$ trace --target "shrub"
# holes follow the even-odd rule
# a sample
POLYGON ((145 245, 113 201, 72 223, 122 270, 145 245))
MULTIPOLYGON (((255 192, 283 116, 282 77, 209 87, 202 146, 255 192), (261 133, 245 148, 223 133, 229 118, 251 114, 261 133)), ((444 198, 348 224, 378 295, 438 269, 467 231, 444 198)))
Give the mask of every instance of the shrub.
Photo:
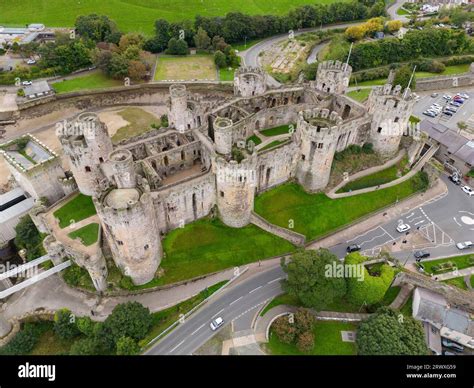
POLYGON ((272 325, 273 332, 281 342, 288 344, 293 343, 296 337, 296 329, 294 325, 290 323, 288 316, 283 316, 276 319, 272 325))
POLYGON ((152 324, 152 317, 148 308, 146 308, 138 302, 129 302, 117 305, 112 312, 107 318, 104 323, 106 328, 110 331, 112 338, 116 341, 121 337, 125 336, 137 340, 144 338, 152 324))
POLYGON ((117 346, 116 354, 119 355, 134 355, 138 354, 140 350, 139 346, 135 340, 129 337, 122 337, 117 341, 116 348, 117 346))
POLYGON ((70 355, 95 355, 99 354, 98 347, 99 349, 98 344, 95 338, 84 338, 78 340, 74 342, 70 349, 70 355))
POLYGON ((78 328, 76 325, 75 318, 71 311, 67 309, 62 309, 57 311, 54 317, 54 330, 56 334, 59 338, 64 339, 70 339, 76 336, 80 333, 78 328))
POLYGON ((309 352, 313 349, 314 345, 314 335, 311 331, 308 331, 301 333, 298 337, 296 345, 297 345, 298 350, 305 353, 309 352))

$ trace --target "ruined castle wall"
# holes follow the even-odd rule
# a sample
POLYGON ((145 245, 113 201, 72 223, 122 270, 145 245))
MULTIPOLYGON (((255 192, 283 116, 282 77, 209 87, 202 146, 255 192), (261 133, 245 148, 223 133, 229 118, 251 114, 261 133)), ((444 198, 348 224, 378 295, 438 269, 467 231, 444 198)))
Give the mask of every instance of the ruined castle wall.
POLYGON ((159 230, 163 234, 208 215, 216 203, 216 194, 215 177, 210 171, 201 176, 152 192, 154 207, 159 230))
POLYGON ((416 86, 416 91, 423 91, 438 90, 461 87, 472 87, 474 84, 474 74, 471 70, 470 72, 453 76, 439 76, 424 78, 417 79, 416 86))
POLYGON ((257 175, 257 192, 262 192, 287 181, 294 175, 298 161, 299 149, 297 145, 293 142, 283 145, 275 149, 264 151, 258 154, 257 175))

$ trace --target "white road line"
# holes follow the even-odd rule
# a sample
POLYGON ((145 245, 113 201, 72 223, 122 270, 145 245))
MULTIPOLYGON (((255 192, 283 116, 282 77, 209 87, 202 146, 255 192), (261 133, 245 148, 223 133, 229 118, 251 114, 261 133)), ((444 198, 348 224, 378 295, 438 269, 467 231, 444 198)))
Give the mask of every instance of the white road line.
POLYGON ((415 213, 413 211, 410 215, 406 216, 407 219, 413 217, 415 213))
POLYGON ((264 286, 260 286, 256 288, 250 291, 249 290, 249 294, 253 293, 254 292, 263 287, 264 286))
POLYGON ((242 296, 237 299, 231 302, 229 305, 230 306, 242 299, 243 297, 242 296))
POLYGON ((283 278, 279 277, 281 278, 277 278, 268 282, 267 284, 270 284, 277 281, 281 280, 283 278))
POLYGON ((416 226, 426 221, 422 220, 414 224, 416 226))
POLYGON ((224 309, 222 309, 214 315, 211 317, 213 318, 218 315, 224 311, 224 309))
POLYGON ((182 341, 169 351, 168 354, 173 352, 174 351, 180 346, 184 343, 184 340, 182 341))
POLYGON ((193 335, 197 332, 203 327, 204 327, 205 324, 203 324, 193 332, 190 334, 193 335))
POLYGON ((384 229, 386 228, 380 227, 392 240, 395 240, 395 238, 389 233, 384 229))
POLYGON ((462 227, 462 225, 457 221, 456 217, 453 217, 454 222, 459 226, 462 227))
POLYGON ((375 236, 371 239, 370 240, 364 241, 357 245, 362 246, 364 244, 369 243, 373 241, 378 238, 382 237, 387 233, 382 233, 382 234, 375 236))
POLYGON ((380 227, 375 227, 351 239, 346 241, 348 243, 352 242, 350 241, 355 241, 357 239, 362 237, 375 230, 379 228, 380 227))

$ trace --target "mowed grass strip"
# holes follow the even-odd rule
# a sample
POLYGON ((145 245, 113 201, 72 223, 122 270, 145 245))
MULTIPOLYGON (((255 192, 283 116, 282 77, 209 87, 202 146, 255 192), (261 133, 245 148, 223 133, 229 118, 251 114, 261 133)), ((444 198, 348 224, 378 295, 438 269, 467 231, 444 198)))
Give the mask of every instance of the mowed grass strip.
POLYGON ((299 351, 296 345, 282 343, 272 331, 270 334, 270 338, 266 348, 272 355, 356 355, 356 344, 352 342, 343 342, 342 340, 341 331, 356 331, 357 326, 351 323, 324 321, 318 321, 313 325, 314 343, 314 347, 310 352, 306 353, 299 351))
POLYGON ((90 90, 107 88, 112 87, 123 86, 123 81, 117 80, 110 78, 105 74, 99 71, 91 74, 76 77, 68 80, 55 82, 51 85, 58 94, 78 91, 85 90, 90 90))
MULTIPOLYGON (((164 271, 164 276, 153 281, 153 286, 172 283, 206 274, 249 263, 286 253, 292 252, 296 249, 292 244, 253 225, 249 225, 242 228, 232 228, 225 225, 218 219, 203 219, 172 231, 163 239, 163 246, 166 256, 161 263, 161 267, 164 271)), ((150 282, 145 286, 150 287, 150 282)))
POLYGON ((83 245, 88 246, 92 245, 98 241, 99 224, 95 223, 91 223, 75 231, 68 234, 69 237, 73 239, 80 239, 83 245))
POLYGON ((197 54, 198 55, 178 56, 158 56, 154 78, 155 81, 172 80, 217 80, 217 69, 212 56, 197 54))
MULTIPOLYGON (((200 0, 114 0, 101 1, 93 0, 70 1, 64 0, 15 0, 15 1, 0 1, 0 26, 5 24, 23 26, 28 23, 43 23, 49 27, 72 27, 78 15, 86 15, 94 13, 100 15, 107 15, 116 22, 120 30, 124 32, 140 32, 151 36, 154 32, 154 24, 157 19, 165 19, 172 22, 193 19, 196 15, 207 16, 222 16, 229 12, 239 12, 251 14, 285 14, 294 7, 314 3, 314 1, 304 0, 254 0, 250 1, 232 0, 215 0, 211 3, 200 0)), ((318 3, 332 3, 336 0, 318 0, 318 3)))
MULTIPOLYGON (((465 255, 462 255, 454 257, 447 258, 435 260, 425 261, 421 261, 424 268, 425 273, 431 274, 435 273, 433 267, 437 266, 437 265, 445 263, 450 262, 459 270, 474 266, 474 254, 469 254, 465 255)), ((454 270, 454 268, 449 268, 436 273, 450 272, 454 270)))
POLYGON ((286 124, 288 125, 283 125, 267 129, 261 130, 260 133, 265 136, 268 137, 276 136, 286 134, 290 134, 290 125, 293 125, 293 129, 296 126, 293 124, 286 124))
POLYGON ((337 199, 331 199, 322 193, 310 194, 305 192, 301 186, 295 183, 287 183, 266 192, 257 197, 255 201, 255 211, 270 222, 288 229, 289 223, 294 223, 294 231, 304 234, 309 241, 335 230, 373 212, 411 195, 420 190, 414 177, 396 186, 368 193, 337 199))
POLYGON ((372 88, 363 88, 365 89, 355 90, 351 91, 347 93, 347 96, 359 102, 363 102, 368 98, 372 88))
POLYGON ((72 223, 77 222, 90 217, 96 214, 96 210, 91 197, 79 194, 53 213, 53 215, 59 220, 59 224, 60 228, 64 228, 71 225, 72 223))

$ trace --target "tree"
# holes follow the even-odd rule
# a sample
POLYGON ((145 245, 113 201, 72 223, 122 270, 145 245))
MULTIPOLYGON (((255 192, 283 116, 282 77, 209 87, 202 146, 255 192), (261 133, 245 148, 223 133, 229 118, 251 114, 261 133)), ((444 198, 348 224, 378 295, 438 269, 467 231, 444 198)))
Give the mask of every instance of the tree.
POLYGON ((227 64, 227 59, 225 55, 225 54, 218 50, 214 54, 214 61, 217 67, 220 68, 225 68, 227 64))
POLYGON ((201 27, 199 27, 195 36, 194 35, 194 40, 196 47, 196 48, 206 50, 208 49, 211 43, 211 39, 209 37, 207 32, 201 27))
POLYGON ((402 28, 403 24, 400 20, 391 20, 387 22, 386 26, 387 30, 389 33, 393 33, 398 31, 402 28))
POLYGON ((184 55, 188 54, 188 45, 186 41, 181 39, 171 38, 168 43, 168 47, 166 51, 167 54, 174 55, 184 55))
POLYGON ((86 316, 85 317, 81 317, 77 318, 76 323, 76 325, 79 331, 87 337, 93 337, 95 324, 91 319, 90 317, 86 316))
POLYGON ((425 342, 423 326, 411 317, 407 317, 387 307, 383 307, 360 324, 357 334, 357 346, 359 355, 426 355, 429 353, 425 342))
POLYGON ((106 16, 94 14, 83 15, 76 18, 75 27, 78 34, 83 37, 88 38, 96 42, 108 41, 116 43, 120 38, 120 34, 116 25, 113 21, 106 16))
POLYGON ((107 71, 109 75, 113 78, 118 79, 122 79, 128 76, 128 72, 129 62, 126 58, 121 55, 117 53, 113 53, 111 57, 107 71))
POLYGON ((118 46, 121 51, 125 51, 128 47, 133 46, 138 47, 140 50, 143 46, 144 42, 144 38, 141 34, 135 33, 128 33, 126 34, 121 36, 118 46))
POLYGON ((18 250, 25 249, 26 251, 26 257, 28 261, 35 259, 41 256, 45 253, 44 249, 42 245, 42 238, 34 223, 28 214, 20 219, 20 221, 15 228, 16 236, 14 242, 18 250))
POLYGON ((162 19, 155 21, 155 36, 153 45, 160 48, 160 51, 164 51, 166 48, 170 39, 171 39, 171 28, 169 22, 163 19, 162 19))
POLYGON ((355 26, 351 26, 346 29, 345 33, 345 37, 350 41, 354 42, 362 39, 365 37, 366 31, 363 25, 357 25, 355 26))
POLYGON ((129 62, 128 70, 128 74, 132 80, 140 80, 145 78, 147 73, 147 69, 145 64, 139 61, 133 60, 129 62))
POLYGON ((110 332, 115 341, 124 336, 137 340, 144 338, 151 326, 152 322, 152 318, 149 309, 137 302, 129 302, 117 305, 105 321, 105 326, 110 332))
POLYGON ((61 309, 56 312, 54 318, 54 330, 56 334, 62 339, 70 339, 78 335, 79 331, 77 327, 75 322, 75 318, 71 311, 67 309, 61 309))
POLYGON ((135 355, 139 353, 140 352, 140 348, 139 346, 135 340, 129 337, 123 337, 119 338, 116 345, 117 349, 116 353, 118 354, 116 355, 135 355))
POLYGON ((297 345, 298 350, 305 353, 309 352, 313 349, 314 345, 314 335, 311 331, 308 331, 301 333, 298 337, 296 345, 297 345))
POLYGON ((326 249, 300 251, 292 255, 291 260, 289 264, 282 263, 283 270, 287 273, 288 277, 283 283, 283 289, 291 295, 297 297, 305 307, 311 307, 320 310, 330 304, 338 298, 342 298, 346 292, 346 285, 344 277, 330 276, 326 276, 326 270, 339 263, 339 258, 326 249))
MULTIPOLYGON (((408 66, 402 66, 396 70, 394 79, 393 84, 396 85, 400 85, 403 89, 407 88, 410 82, 410 80, 412 76, 413 69, 412 69, 408 66)), ((414 90, 416 86, 416 78, 414 75, 410 85, 410 89, 414 90)))
POLYGON ((95 338, 83 338, 74 342, 71 347, 69 353, 71 355, 95 355, 100 354, 99 349, 97 342, 95 338))
POLYGON ((271 327, 274 333, 281 342, 288 344, 294 343, 296 336, 296 327, 290 323, 288 316, 283 316, 278 318, 274 322, 271 327))

